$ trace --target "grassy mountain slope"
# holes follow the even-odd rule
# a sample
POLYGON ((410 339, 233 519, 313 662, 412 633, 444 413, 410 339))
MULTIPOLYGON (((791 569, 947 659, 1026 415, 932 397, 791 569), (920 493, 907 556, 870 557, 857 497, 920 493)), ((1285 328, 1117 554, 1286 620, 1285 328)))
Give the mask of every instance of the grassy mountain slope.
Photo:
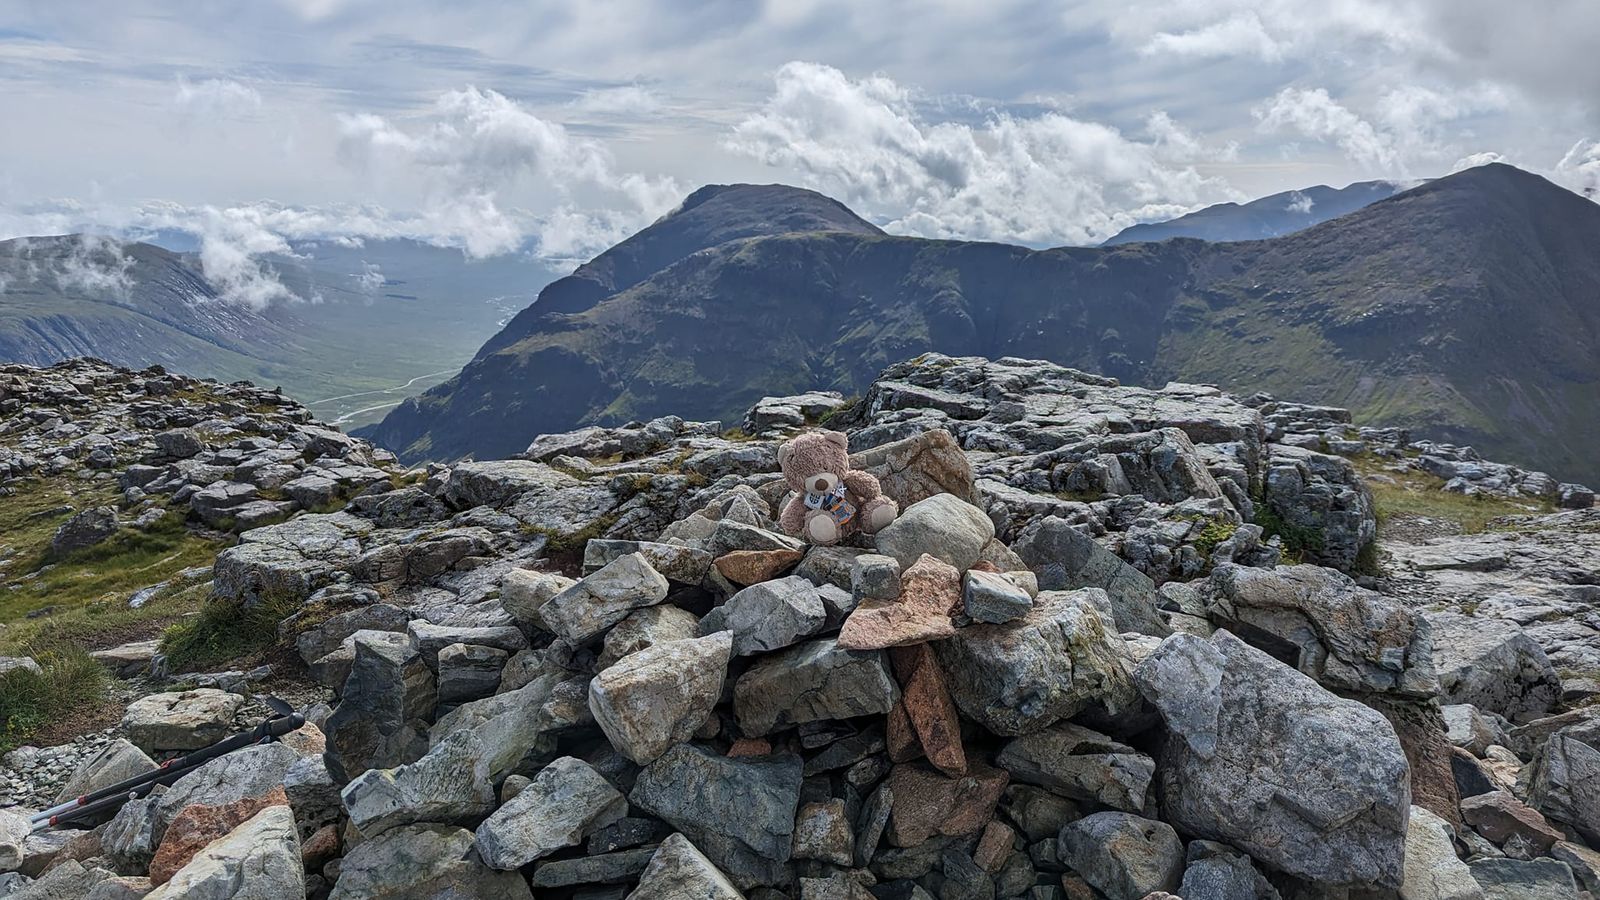
POLYGON ((1400 187, 1391 181, 1356 182, 1341 189, 1320 185, 1296 191, 1278 193, 1242 204, 1228 203, 1217 204, 1168 221, 1131 226, 1103 242, 1102 246, 1166 240, 1181 236, 1211 241, 1240 241, 1265 239, 1286 235, 1347 214, 1398 192, 1400 187))
POLYGON ((1600 208, 1541 179, 1502 165, 1455 174, 1294 235, 1261 242, 1209 243, 1191 240, 1041 251, 1006 246, 827 231, 736 240, 687 257, 633 286, 576 312, 546 312, 526 335, 481 353, 459 376, 398 408, 369 435, 413 458, 507 455, 541 432, 665 413, 731 419, 760 395, 820 386, 856 392, 887 362, 920 352, 1041 357, 1143 383, 1185 378, 1351 406, 1366 420, 1415 426, 1426 433, 1474 442, 1487 452, 1575 478, 1600 478, 1590 447, 1600 438, 1600 263, 1589 248, 1600 246, 1600 208))

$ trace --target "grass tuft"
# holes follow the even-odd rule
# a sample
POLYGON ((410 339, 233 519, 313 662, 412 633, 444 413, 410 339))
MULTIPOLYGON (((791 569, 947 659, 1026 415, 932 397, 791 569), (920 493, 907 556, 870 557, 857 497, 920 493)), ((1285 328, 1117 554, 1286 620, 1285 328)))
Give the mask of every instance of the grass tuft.
POLYGON ((42 729, 61 719, 77 714, 103 701, 109 677, 104 668, 81 647, 63 646, 34 656, 43 671, 16 669, 0 677, 0 752, 6 752, 26 742, 42 729))
POLYGON ((250 605, 244 605, 228 600, 213 598, 207 601, 194 616, 168 627, 163 636, 161 646, 171 672, 197 671, 235 660, 272 646, 277 640, 279 623, 300 608, 296 597, 269 595, 250 605))

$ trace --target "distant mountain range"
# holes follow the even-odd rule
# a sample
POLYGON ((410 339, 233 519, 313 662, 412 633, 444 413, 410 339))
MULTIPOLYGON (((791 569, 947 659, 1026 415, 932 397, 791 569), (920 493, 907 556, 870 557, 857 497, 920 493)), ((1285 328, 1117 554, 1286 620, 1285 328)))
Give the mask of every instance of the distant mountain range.
POLYGON ((706 187, 668 216, 546 289, 453 378, 402 404, 364 434, 411 459, 506 456, 540 433, 672 413, 731 422, 760 396, 824 387, 857 394, 883 366, 930 349, 954 355, 1038 357, 1148 385, 1184 379, 1353 407, 1362 421, 1407 426, 1569 478, 1600 480, 1600 243, 1600 206, 1524 171, 1493 164, 1441 178, 1293 234, 1258 241, 1221 243, 1190 239, 1054 250, 888 236, 821 194, 779 186, 706 187))
MULTIPOLYGON (((262 311, 221 300, 194 253, 94 236, 71 235, 0 240, 0 360, 43 365, 85 354, 135 368, 157 363, 190 375, 281 385, 323 418, 347 424, 370 423, 400 399, 453 373, 554 275, 526 254, 472 262, 459 251, 406 240, 368 241, 356 247, 321 241, 297 243, 293 255, 269 255, 261 260, 301 302, 279 302, 262 311)), ((163 242, 183 248, 180 236, 167 235, 163 242)))
POLYGON ((1258 240, 1287 235, 1355 211, 1399 192, 1403 187, 1390 181, 1357 182, 1339 190, 1323 185, 1275 194, 1242 204, 1234 203, 1217 204, 1165 222, 1133 225, 1103 242, 1101 247, 1140 242, 1155 242, 1184 237, 1220 242, 1258 240))

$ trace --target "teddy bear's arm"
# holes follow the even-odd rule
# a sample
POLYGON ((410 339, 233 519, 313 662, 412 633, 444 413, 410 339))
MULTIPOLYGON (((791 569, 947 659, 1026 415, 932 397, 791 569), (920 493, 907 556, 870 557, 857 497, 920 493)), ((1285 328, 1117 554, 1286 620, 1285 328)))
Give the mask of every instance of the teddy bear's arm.
POLYGON ((780 527, 785 533, 798 536, 803 532, 806 509, 801 497, 797 494, 792 496, 782 510, 779 523, 780 527))
POLYGON ((870 501, 882 495, 880 484, 877 478, 868 472, 857 470, 853 470, 844 474, 842 481, 846 487, 850 491, 862 502, 870 501))

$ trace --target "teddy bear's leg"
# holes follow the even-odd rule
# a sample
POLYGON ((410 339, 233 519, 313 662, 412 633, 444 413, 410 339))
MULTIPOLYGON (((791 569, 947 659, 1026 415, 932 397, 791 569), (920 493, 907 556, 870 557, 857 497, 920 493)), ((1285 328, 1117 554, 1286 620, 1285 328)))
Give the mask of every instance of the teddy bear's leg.
POLYGON ((836 543, 840 536, 840 529, 830 514, 821 510, 813 510, 807 514, 805 521, 805 536, 812 543, 818 545, 830 545, 836 543))
POLYGON ((898 514, 897 503, 888 497, 878 497, 866 503, 860 513, 861 529, 868 534, 874 534, 895 520, 898 514))

